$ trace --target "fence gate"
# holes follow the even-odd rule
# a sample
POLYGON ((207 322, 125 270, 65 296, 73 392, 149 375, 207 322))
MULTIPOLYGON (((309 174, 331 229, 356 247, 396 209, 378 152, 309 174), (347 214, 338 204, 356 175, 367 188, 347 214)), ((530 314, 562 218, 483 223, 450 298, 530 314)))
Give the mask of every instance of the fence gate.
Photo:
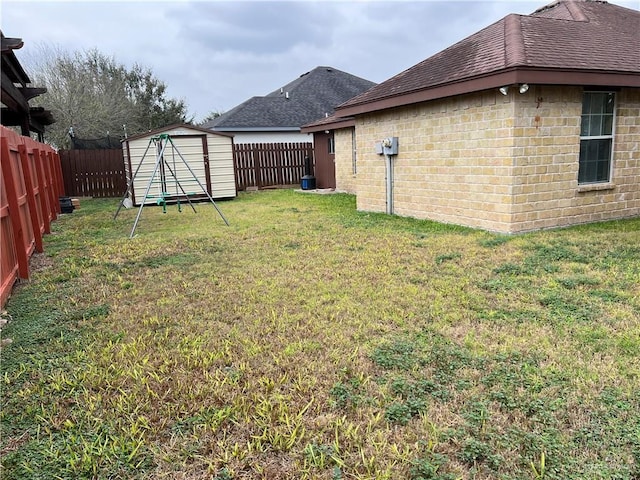
POLYGON ((126 190, 126 181, 122 148, 114 149, 85 150, 79 149, 59 151, 64 181, 65 191, 68 196, 81 196, 105 198, 112 197, 121 197, 126 190))

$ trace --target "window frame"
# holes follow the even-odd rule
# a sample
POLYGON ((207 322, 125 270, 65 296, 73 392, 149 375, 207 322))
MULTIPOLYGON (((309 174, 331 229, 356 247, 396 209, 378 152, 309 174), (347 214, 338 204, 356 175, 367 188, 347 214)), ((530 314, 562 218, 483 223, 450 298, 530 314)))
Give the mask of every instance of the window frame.
MULTIPOLYGON (((612 182, 613 174, 614 155, 617 109, 617 93, 615 90, 607 89, 600 90, 594 89, 583 90, 580 123, 580 128, 578 162, 578 170, 577 175, 578 185, 583 186, 608 184, 612 182), (611 134, 605 135, 582 135, 584 117, 585 115, 584 108, 585 98, 587 94, 608 94, 613 95, 613 106, 611 128, 611 134), (610 150, 608 162, 609 163, 607 177, 605 180, 580 180, 580 172, 583 164, 582 159, 582 149, 583 141, 597 141, 600 140, 610 140, 610 150)), ((604 112, 600 116, 601 121, 605 117, 604 112)))
POLYGON ((335 155, 335 139, 334 134, 332 131, 328 136, 328 154, 332 154, 335 155))

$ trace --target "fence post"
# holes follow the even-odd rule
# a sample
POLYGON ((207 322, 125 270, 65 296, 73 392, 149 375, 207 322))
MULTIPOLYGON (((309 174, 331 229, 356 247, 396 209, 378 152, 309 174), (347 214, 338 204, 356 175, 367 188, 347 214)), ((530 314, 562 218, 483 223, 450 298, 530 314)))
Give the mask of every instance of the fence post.
POLYGON ((275 152, 276 161, 275 163, 277 178, 276 182, 280 185, 284 185, 283 167, 283 163, 282 158, 286 151, 286 144, 276 145, 275 152))
POLYGON ((33 152, 36 174, 39 186, 41 212, 44 223, 44 234, 51 234, 50 226, 51 218, 49 204, 49 198, 45 184, 44 169, 39 149, 35 148, 34 147, 33 152))
POLYGON ((58 180, 59 191, 61 196, 63 196, 66 194, 63 175, 62 172, 61 160, 60 157, 59 152, 53 152, 54 160, 56 168, 56 172, 58 180))
POLYGON ((59 161, 59 155, 54 151, 52 150, 48 152, 49 159, 50 158, 52 174, 54 181, 56 194, 59 198, 59 196, 64 196, 64 186, 62 180, 61 171, 59 161))
POLYGON ((29 159, 27 149, 24 144, 19 144, 18 149, 22 166, 27 196, 27 200, 30 213, 30 218, 34 235, 36 252, 40 253, 43 252, 43 241, 37 211, 35 197, 35 188, 33 184, 33 179, 31 169, 29 163, 29 159))
POLYGON ((55 167, 54 162, 53 151, 46 152, 47 158, 49 176, 50 182, 52 186, 52 190, 54 197, 54 203, 57 213, 62 214, 59 198, 61 195, 58 184, 57 180, 55 167))
POLYGON ((43 169, 43 175, 45 182, 46 186, 46 190, 48 197, 49 202, 48 206, 49 208, 48 213, 51 217, 52 221, 57 219, 57 213, 59 209, 59 199, 55 197, 55 193, 53 188, 50 170, 49 168, 47 152, 41 149, 40 153, 43 169))
POLYGON ((258 144, 252 144, 251 149, 251 153, 254 166, 255 178, 256 186, 259 190, 262 186, 261 176, 260 155, 258 147, 258 144))
POLYGON ((28 257, 25 245, 25 233, 22 226, 20 211, 18 200, 17 191, 15 183, 16 179, 14 175, 7 137, 1 137, 1 155, 4 161, 0 162, 2 170, 2 174, 5 180, 5 186, 9 210, 10 219, 12 226, 14 243, 18 264, 18 274, 21 279, 29 279, 28 257))

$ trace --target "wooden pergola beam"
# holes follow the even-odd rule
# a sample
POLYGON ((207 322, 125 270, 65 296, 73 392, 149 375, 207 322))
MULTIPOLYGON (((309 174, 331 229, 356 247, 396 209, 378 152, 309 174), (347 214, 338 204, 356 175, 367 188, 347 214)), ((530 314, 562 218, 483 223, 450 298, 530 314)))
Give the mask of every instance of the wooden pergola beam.
POLYGON ((4 70, 1 73, 1 91, 2 95, 1 100, 7 107, 15 111, 28 112, 29 108, 28 101, 22 94, 19 88, 15 86, 13 82, 9 77, 4 70))
POLYGON ((47 92, 46 88, 28 87, 31 81, 13 51, 22 48, 25 43, 19 38, 7 38, 0 30, 1 62, 1 75, 0 79, 1 93, 1 101, 7 108, 2 108, 2 125, 20 125, 22 135, 28 136, 31 130, 43 135, 45 125, 53 123, 51 113, 46 111, 37 112, 29 106, 28 101, 47 92))
POLYGON ((2 33, 1 38, 1 52, 3 53, 8 51, 22 48, 25 44, 21 38, 11 38, 5 37, 2 33))

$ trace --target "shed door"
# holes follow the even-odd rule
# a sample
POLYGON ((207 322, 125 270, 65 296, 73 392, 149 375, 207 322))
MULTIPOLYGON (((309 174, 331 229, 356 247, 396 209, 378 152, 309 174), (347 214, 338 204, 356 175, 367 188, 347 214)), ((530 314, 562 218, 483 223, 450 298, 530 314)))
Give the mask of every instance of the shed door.
MULTIPOLYGON (((204 190, 211 194, 211 185, 206 135, 177 135, 170 137, 173 143, 166 146, 163 157, 149 192, 149 196, 144 203, 155 203, 158 197, 163 196, 169 198, 181 197, 185 194, 192 196, 206 196, 204 190)), ((135 198, 136 204, 141 201, 145 191, 150 181, 155 164, 158 160, 158 153, 152 147, 147 154, 134 182, 135 198)), ((145 139, 136 146, 138 151, 144 152, 149 140, 145 139)))
POLYGON ((170 195, 182 195, 182 188, 189 195, 204 195, 203 188, 210 194, 211 189, 210 180, 208 183, 209 173, 209 168, 208 153, 206 150, 206 136, 202 135, 178 135, 171 137, 174 148, 166 148, 164 158, 166 163, 171 166, 179 183, 178 186, 170 174, 167 180, 168 191, 170 195))
POLYGON ((322 132, 318 132, 314 134, 315 175, 317 188, 325 189, 328 188, 335 188, 336 184, 335 175, 335 144, 333 131, 328 133, 322 132))

